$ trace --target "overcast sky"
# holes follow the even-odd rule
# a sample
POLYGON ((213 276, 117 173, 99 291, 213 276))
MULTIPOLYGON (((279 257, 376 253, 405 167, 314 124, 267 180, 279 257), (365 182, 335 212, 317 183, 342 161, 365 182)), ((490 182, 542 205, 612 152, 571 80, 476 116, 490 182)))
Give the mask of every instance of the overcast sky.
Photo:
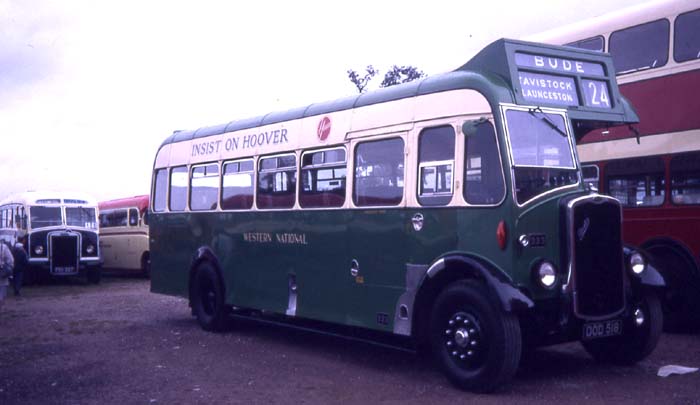
POLYGON ((349 69, 361 70, 370 63, 383 73, 393 64, 412 64, 430 75, 458 68, 487 43, 502 37, 517 38, 635 4, 636 0, 536 1, 428 1, 424 2, 352 1, 277 1, 19 0, 0 0, 0 200, 9 194, 27 190, 76 190, 89 192, 99 200, 149 193, 150 173, 157 148, 174 130, 199 128, 350 95, 357 92, 345 73, 349 69))

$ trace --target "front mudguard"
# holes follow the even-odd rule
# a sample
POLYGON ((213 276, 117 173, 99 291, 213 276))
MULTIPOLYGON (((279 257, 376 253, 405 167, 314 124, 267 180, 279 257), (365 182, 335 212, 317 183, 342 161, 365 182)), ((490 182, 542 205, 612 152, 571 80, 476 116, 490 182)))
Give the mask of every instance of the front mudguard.
POLYGON ((427 278, 434 278, 441 272, 447 269, 457 268, 468 269, 472 278, 480 279, 484 281, 488 287, 492 296, 497 297, 500 305, 503 310, 508 313, 518 313, 525 311, 534 307, 534 302, 514 285, 510 279, 504 273, 488 263, 471 256, 459 255, 448 255, 435 262, 429 269, 427 273, 427 278))
POLYGON ((624 258, 625 270, 629 276, 631 287, 636 291, 649 288, 662 288, 666 287, 666 282, 662 274, 656 267, 652 260, 650 255, 643 250, 626 244, 623 248, 624 258), (646 263, 646 267, 642 273, 638 275, 632 272, 629 266, 629 258, 635 252, 640 253, 644 258, 646 263))

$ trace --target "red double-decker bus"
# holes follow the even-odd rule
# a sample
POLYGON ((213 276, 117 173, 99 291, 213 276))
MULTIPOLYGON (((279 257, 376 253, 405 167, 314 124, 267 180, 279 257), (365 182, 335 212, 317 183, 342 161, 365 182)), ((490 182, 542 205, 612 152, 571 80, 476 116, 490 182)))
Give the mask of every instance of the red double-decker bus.
POLYGON ((603 128, 584 137, 578 147, 580 161, 590 164, 584 169, 584 176, 602 191, 619 199, 625 208, 623 229, 625 242, 644 248, 652 255, 663 273, 669 286, 664 302, 665 320, 671 330, 700 329, 700 3, 696 0, 677 0, 647 3, 534 36, 532 40, 607 52, 612 55, 621 92, 634 106, 640 118, 639 126, 610 129, 603 128))

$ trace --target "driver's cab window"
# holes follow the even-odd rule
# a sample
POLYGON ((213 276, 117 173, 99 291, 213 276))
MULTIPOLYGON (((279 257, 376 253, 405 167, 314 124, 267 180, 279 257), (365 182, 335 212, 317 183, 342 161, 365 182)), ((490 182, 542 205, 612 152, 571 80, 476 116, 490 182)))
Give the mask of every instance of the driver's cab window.
POLYGON ((505 198, 505 183, 499 155, 494 126, 489 120, 479 120, 468 126, 466 122, 464 126, 472 129, 464 132, 466 137, 465 164, 464 197, 467 203, 475 205, 491 205, 500 203, 505 198))

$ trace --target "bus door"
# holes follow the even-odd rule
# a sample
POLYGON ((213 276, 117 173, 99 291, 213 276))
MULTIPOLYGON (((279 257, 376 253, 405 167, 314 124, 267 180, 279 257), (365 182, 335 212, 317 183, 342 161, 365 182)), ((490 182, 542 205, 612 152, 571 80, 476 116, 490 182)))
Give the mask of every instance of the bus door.
POLYGON ((289 298, 287 308, 287 314, 335 322, 344 322, 347 303, 349 299, 346 282, 348 263, 347 255, 348 229, 351 213, 344 208, 349 192, 347 188, 348 164, 348 149, 342 145, 323 149, 305 151, 301 156, 298 203, 302 209, 294 211, 298 216, 293 222, 297 227, 289 237, 295 242, 296 262, 300 264, 288 273, 289 298))
POLYGON ((352 199, 354 207, 348 228, 347 262, 342 280, 349 285, 350 296, 346 303, 347 323, 379 329, 390 329, 396 302, 402 291, 408 252, 406 247, 407 235, 411 225, 405 207, 406 145, 406 132, 392 135, 369 139, 360 139, 352 141, 353 159, 353 182, 352 199))

